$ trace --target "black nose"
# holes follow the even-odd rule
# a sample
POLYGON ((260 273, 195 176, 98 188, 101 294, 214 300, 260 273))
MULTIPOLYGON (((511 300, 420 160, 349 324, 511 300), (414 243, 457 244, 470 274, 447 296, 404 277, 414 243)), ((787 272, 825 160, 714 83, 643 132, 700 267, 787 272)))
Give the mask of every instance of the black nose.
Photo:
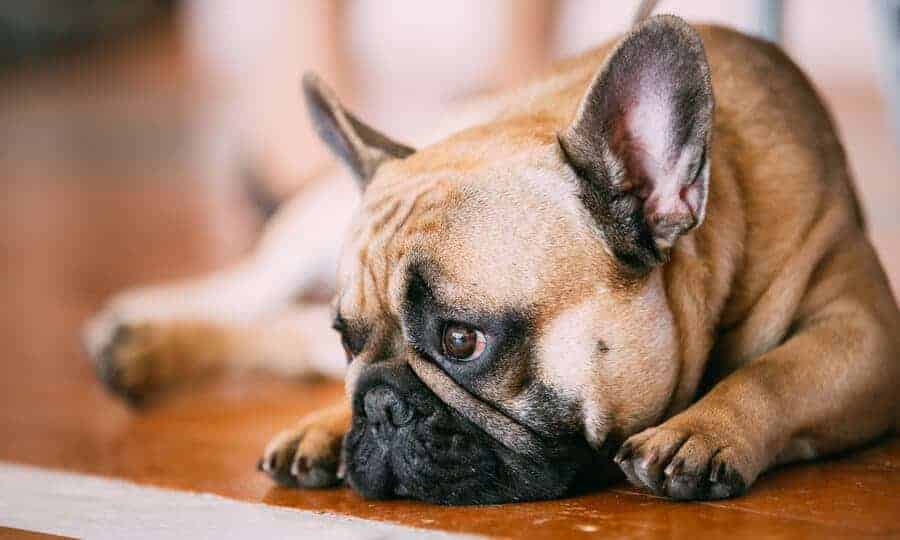
POLYGON ((414 409, 398 395, 395 390, 387 386, 377 386, 367 392, 364 398, 364 409, 368 421, 372 423, 400 427, 411 422, 414 417, 414 409))

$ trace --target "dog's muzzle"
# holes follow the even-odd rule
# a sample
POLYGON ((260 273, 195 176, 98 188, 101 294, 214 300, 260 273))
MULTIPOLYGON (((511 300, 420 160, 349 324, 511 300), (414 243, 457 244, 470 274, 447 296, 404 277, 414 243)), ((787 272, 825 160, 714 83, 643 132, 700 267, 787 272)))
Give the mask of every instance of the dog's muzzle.
POLYGON ((479 504, 554 498, 562 496, 586 482, 595 482, 603 468, 601 456, 589 448, 582 438, 567 434, 542 443, 542 450, 525 455, 509 449, 436 397, 415 375, 406 364, 368 366, 358 380, 353 398, 353 417, 351 429, 344 440, 343 455, 348 483, 363 496, 377 499, 405 497, 446 504, 479 504))

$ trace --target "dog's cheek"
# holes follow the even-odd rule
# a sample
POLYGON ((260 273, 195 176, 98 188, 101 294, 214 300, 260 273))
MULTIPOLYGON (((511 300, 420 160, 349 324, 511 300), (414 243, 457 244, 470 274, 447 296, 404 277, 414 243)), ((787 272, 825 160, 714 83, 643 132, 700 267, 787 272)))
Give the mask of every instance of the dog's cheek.
POLYGON ((627 436, 657 423, 661 420, 677 386, 680 369, 681 352, 675 324, 663 286, 661 272, 656 271, 637 295, 608 308, 603 313, 614 313, 613 317, 605 317, 601 324, 616 331, 610 337, 611 343, 598 368, 597 385, 593 391, 595 395, 602 395, 615 414, 615 430, 617 434, 627 436))
POLYGON ((661 275, 657 272, 640 289, 627 292, 598 286, 588 298, 554 316, 542 329, 538 352, 542 380, 562 396, 580 404, 585 435, 592 446, 599 447, 613 431, 619 435, 642 429, 659 420, 676 386, 679 354, 674 324, 662 286, 661 275))
POLYGON ((592 297, 581 303, 562 311, 552 318, 543 328, 537 349, 541 378, 550 387, 570 395, 577 395, 581 389, 589 385, 594 373, 593 367, 597 360, 597 348, 600 341, 597 330, 596 313, 599 306, 592 297))
POLYGON ((564 310, 551 319, 542 329, 536 353, 542 382, 563 399, 570 401, 582 410, 584 431, 591 446, 599 446, 612 426, 609 425, 609 404, 603 395, 597 395, 596 388, 605 355, 609 353, 608 336, 604 336, 601 328, 599 311, 602 307, 594 296, 564 310))

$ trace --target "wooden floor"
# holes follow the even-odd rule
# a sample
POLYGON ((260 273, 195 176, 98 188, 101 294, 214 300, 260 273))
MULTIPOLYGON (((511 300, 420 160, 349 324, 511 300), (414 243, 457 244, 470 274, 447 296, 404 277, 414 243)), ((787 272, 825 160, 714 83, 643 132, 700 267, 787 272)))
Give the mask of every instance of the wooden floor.
POLYGON ((59 536, 43 534, 44 533, 37 533, 4 527, 0 527, 0 540, 10 540, 14 539, 19 540, 48 540, 65 538, 59 536))
MULTIPOLYGON (((97 88, 68 64, 6 79, 0 97, 0 297, 5 304, 0 314, 0 460, 120 478, 144 484, 217 494, 241 500, 344 514, 428 528, 506 537, 595 536, 650 538, 887 536, 900 537, 900 439, 891 439, 839 458, 774 471, 760 479, 748 495, 728 502, 675 504, 620 485, 588 495, 557 501, 488 507, 447 508, 406 501, 370 502, 345 489, 299 491, 276 487, 254 467, 266 439, 298 417, 335 399, 341 393, 340 383, 282 381, 259 375, 225 379, 184 391, 141 412, 132 411, 101 389, 80 349, 77 332, 82 321, 110 293, 124 286, 193 274, 213 268, 239 255, 247 242, 221 237, 221 215, 242 212, 241 205, 213 196, 214 189, 195 180, 193 157, 182 149, 190 102, 173 79, 171 43, 153 40, 137 64, 129 53, 111 67, 108 82, 97 88), (151 150, 135 151, 135 143, 154 140, 151 150), (151 98, 143 91, 149 84, 156 90, 151 98)), ((896 165, 869 166, 861 183, 879 248, 897 288, 900 269, 899 199, 878 195, 896 192, 896 165)), ((864 147, 871 132, 852 128, 846 135, 864 147)), ((17 531, 0 528, 0 537, 14 536, 17 531)))

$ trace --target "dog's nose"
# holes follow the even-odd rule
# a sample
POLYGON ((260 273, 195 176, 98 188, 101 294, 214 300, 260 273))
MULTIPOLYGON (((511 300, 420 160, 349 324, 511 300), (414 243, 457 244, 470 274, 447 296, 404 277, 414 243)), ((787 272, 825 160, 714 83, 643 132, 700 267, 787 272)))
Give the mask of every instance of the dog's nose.
POLYGON ((398 395, 395 390, 387 386, 377 386, 367 392, 364 398, 364 408, 368 421, 372 423, 400 427, 411 422, 414 417, 414 409, 398 395))

